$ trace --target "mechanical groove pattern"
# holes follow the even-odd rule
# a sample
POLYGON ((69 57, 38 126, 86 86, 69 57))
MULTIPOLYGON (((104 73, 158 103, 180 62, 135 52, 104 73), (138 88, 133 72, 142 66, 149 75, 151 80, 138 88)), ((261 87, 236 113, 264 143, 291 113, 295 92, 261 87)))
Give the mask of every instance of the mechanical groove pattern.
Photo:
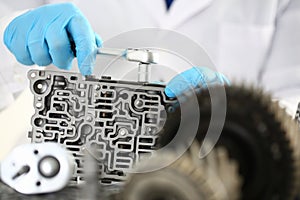
MULTIPOLYGON (((191 200, 197 199, 202 200, 237 200, 240 196, 241 179, 239 176, 237 163, 230 159, 225 148, 220 147, 214 149, 208 156, 203 159, 199 159, 199 155, 200 145, 195 141, 188 151, 171 165, 165 168, 153 172, 132 174, 130 178, 126 183, 124 188, 120 195, 114 199, 121 200, 136 200, 143 199, 147 200, 156 199, 191 200)), ((141 164, 145 166, 152 165, 156 163, 160 163, 167 159, 172 159, 177 158, 173 152, 166 152, 166 153, 150 159, 141 164)))
POLYGON ((176 103, 176 99, 170 99, 164 95, 164 86, 157 84, 129 82, 111 80, 110 77, 102 77, 99 79, 92 76, 84 78, 80 74, 76 73, 52 71, 32 70, 27 74, 30 80, 30 88, 34 96, 34 103, 35 113, 31 119, 32 129, 29 133, 29 137, 34 143, 49 142, 56 142, 61 144, 75 157, 76 167, 71 183, 78 183, 84 180, 83 176, 84 154, 88 153, 98 161, 99 169, 99 178, 101 182, 109 184, 121 181, 126 179, 127 174, 139 160, 152 154, 156 147, 158 136, 162 130, 168 115, 172 108, 176 103))

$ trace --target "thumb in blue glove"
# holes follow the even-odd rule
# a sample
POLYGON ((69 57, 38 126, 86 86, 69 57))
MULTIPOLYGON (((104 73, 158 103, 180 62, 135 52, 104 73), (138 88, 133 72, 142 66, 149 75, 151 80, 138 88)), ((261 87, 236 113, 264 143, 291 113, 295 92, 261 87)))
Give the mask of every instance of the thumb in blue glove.
POLYGON ((102 42, 99 37, 95 35, 89 23, 77 7, 70 3, 62 3, 43 6, 25 13, 17 17, 9 24, 4 33, 4 42, 7 47, 15 56, 19 62, 25 65, 31 65, 36 64, 42 66, 46 66, 52 63, 56 66, 62 69, 70 69, 74 55, 71 48, 70 39, 74 41, 76 48, 76 53, 80 72, 84 75, 91 75, 93 68, 93 59, 86 59, 91 56, 95 58, 96 54, 96 47, 101 45, 102 42))
POLYGON ((167 85, 165 89, 165 94, 169 97, 175 97, 192 88, 207 88, 209 84, 210 85, 215 85, 217 84, 222 85, 226 84, 230 85, 230 83, 228 79, 222 74, 205 67, 194 67, 192 68, 187 70, 179 74, 172 79, 167 85))

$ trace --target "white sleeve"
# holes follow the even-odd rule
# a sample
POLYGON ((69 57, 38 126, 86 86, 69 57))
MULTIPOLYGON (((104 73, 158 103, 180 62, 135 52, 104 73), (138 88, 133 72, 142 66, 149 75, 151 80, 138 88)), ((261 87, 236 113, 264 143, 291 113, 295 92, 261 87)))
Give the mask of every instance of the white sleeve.
POLYGON ((298 102, 300 101, 300 0, 283 0, 280 2, 285 2, 285 5, 281 7, 278 11, 275 27, 275 31, 272 44, 270 48, 269 54, 266 59, 262 76, 262 85, 273 94, 276 99, 280 101, 283 106, 287 108, 287 112, 294 116, 296 112, 298 102))
POLYGON ((27 83, 26 71, 28 70, 28 67, 25 67, 17 62, 15 58, 9 51, 4 44, 3 39, 4 30, 11 21, 17 16, 25 12, 24 10, 22 11, 15 12, 8 16, 2 17, 0 20, 0 58, 1 62, 0 67, 0 95, 1 93, 0 102, 0 111, 13 102, 15 96, 23 90, 27 83))
POLYGON ((13 55, 9 51, 5 46, 3 42, 3 34, 6 27, 15 17, 27 11, 15 12, 9 16, 4 17, 0 19, 0 58, 1 62, 0 67, 0 122, 0 134, 1 138, 0 143, 1 148, 0 151, 0 161, 16 146, 23 143, 28 143, 27 134, 30 129, 30 121, 31 117, 34 112, 33 105, 33 98, 28 86, 27 73, 30 67, 19 64, 13 55), (18 97, 16 100, 16 95, 18 97))

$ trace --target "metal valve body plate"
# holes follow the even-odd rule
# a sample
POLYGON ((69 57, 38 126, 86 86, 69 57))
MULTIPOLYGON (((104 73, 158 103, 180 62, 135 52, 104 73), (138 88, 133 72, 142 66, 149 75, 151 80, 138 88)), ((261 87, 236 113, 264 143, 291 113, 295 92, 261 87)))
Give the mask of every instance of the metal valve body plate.
POLYGON ((111 184, 112 183, 121 182, 126 179, 128 173, 139 160, 152 154, 156 147, 158 136, 162 131, 169 112, 177 102, 175 99, 170 99, 164 95, 164 85, 121 81, 110 80, 109 76, 98 79, 93 77, 85 78, 81 75, 77 73, 51 71, 31 70, 28 74, 30 81, 30 88, 34 96, 34 103, 35 113, 31 118, 32 129, 29 133, 29 138, 35 143, 48 142, 56 142, 61 144, 75 157, 75 170, 72 178, 71 183, 80 183, 83 179, 84 154, 88 153, 96 160, 99 167, 99 179, 103 183, 111 184))

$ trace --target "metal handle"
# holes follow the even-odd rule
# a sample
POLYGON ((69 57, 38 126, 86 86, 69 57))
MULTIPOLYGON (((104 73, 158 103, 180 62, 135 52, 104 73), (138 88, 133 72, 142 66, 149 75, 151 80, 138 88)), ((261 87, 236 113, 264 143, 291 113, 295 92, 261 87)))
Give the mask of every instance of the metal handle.
POLYGON ((138 82, 149 82, 150 78, 150 64, 157 64, 159 59, 159 55, 147 49, 136 49, 130 48, 124 49, 104 48, 98 48, 97 50, 97 54, 101 55, 110 56, 118 56, 123 57, 127 60, 131 62, 137 62, 139 63, 138 70, 138 82))

